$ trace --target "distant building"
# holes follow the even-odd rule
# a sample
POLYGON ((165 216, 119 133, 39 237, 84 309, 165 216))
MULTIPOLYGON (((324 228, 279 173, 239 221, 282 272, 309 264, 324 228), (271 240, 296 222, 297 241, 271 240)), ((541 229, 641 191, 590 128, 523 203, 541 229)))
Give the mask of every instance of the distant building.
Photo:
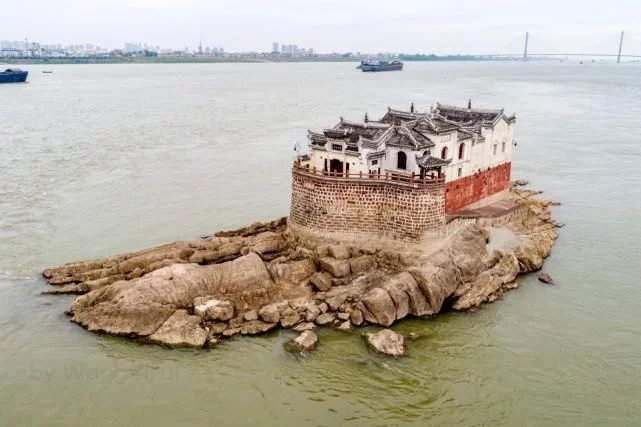
POLYGON ((278 42, 273 42, 272 47, 272 53, 280 53, 280 49, 279 44, 278 42))

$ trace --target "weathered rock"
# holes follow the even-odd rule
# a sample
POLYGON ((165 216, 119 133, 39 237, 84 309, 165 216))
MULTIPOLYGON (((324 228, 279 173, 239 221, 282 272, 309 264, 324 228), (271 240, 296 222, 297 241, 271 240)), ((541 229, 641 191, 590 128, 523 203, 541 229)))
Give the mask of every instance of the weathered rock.
POLYGON ((319 260, 320 268, 337 278, 347 277, 350 273, 350 265, 348 260, 339 260, 332 258, 328 257, 324 257, 319 260))
POLYGON ((269 323, 263 322, 259 320, 251 320, 240 325, 240 333, 243 335, 253 335, 263 333, 268 331, 272 329, 277 326, 277 323, 269 323))
POLYGON ((312 330, 315 328, 315 324, 311 322, 306 322, 302 323, 299 323, 291 329, 297 332, 302 332, 308 330, 312 330))
POLYGON ((258 320, 258 314, 257 310, 250 310, 244 314, 244 319, 248 321, 258 320))
POLYGON ((541 271, 538 275, 538 280, 544 283, 554 285, 555 283, 551 276, 549 274, 542 272, 541 271))
POLYGON ((349 247, 342 245, 330 245, 328 248, 328 252, 330 256, 336 259, 341 260, 347 259, 350 258, 350 252, 349 247))
POLYGON ((299 336, 289 341, 285 346, 288 351, 294 351, 299 352, 306 351, 310 351, 314 349, 318 342, 318 338, 316 334, 311 330, 307 330, 302 332, 299 336))
POLYGON ((512 184, 515 186, 524 186, 528 185, 529 182, 527 180, 523 179, 517 179, 512 182, 512 184))
POLYGON ((356 326, 359 326, 363 324, 363 316, 361 311, 357 309, 354 309, 350 314, 350 322, 356 326))
POLYGON ((207 325, 206 329, 210 329, 209 330, 210 335, 218 335, 222 334, 223 331, 229 327, 226 323, 212 323, 207 325))
POLYGON ((234 317, 234 307, 231 301, 205 297, 199 297, 194 300, 194 313, 202 318, 202 319, 210 321, 227 321, 234 317))
POLYGON ((187 310, 177 310, 151 335, 147 338, 149 342, 175 347, 203 347, 208 337, 208 332, 200 326, 201 317, 188 314, 187 310))
POLYGON ((357 258, 353 258, 349 260, 351 274, 355 274, 365 272, 376 267, 376 263, 373 257, 368 255, 364 255, 357 258))
POLYGON ((396 320, 404 319, 409 313, 409 297, 400 286, 397 286, 393 283, 386 283, 383 288, 387 291, 393 302, 396 309, 396 320))
POLYGON ((275 303, 269 304, 261 308, 258 313, 260 318, 264 321, 268 323, 276 323, 280 321, 280 313, 287 305, 286 301, 283 303, 275 303))
POLYGON ((328 325, 332 323, 336 320, 336 317, 334 313, 323 313, 317 317, 315 321, 317 325, 323 326, 328 325))
POLYGON ((361 301, 372 315, 374 319, 366 319, 370 322, 385 326, 390 326, 396 319, 396 307, 392 299, 387 291, 381 288, 374 288, 368 292, 363 296, 361 301))
POLYGON ((396 333, 389 329, 385 329, 373 334, 367 334, 367 342, 373 349, 380 353, 396 357, 404 356, 405 352, 404 339, 402 335, 396 333))
POLYGON ((235 335, 240 334, 241 330, 241 328, 239 327, 235 327, 231 328, 227 328, 227 329, 223 331, 222 335, 226 337, 229 337, 235 335))
POLYGON ((328 311, 329 307, 327 303, 324 302, 318 305, 318 306, 321 313, 326 313, 328 311))
POLYGON ((468 309, 479 305, 484 302, 497 299, 495 294, 504 286, 513 282, 519 272, 519 267, 517 259, 512 255, 504 255, 501 259, 492 269, 482 272, 471 284, 467 289, 454 303, 452 307, 457 310, 468 309))
POLYGON ((321 314, 321 312, 318 306, 314 304, 308 307, 305 314, 305 320, 308 322, 314 322, 317 317, 321 314))
POLYGON ((352 330, 352 326, 350 321, 348 320, 346 320, 340 324, 337 328, 339 330, 346 332, 348 332, 352 330))
POLYGON ((337 311, 343 303, 344 303, 348 296, 346 293, 340 293, 326 299, 326 301, 325 301, 329 307, 332 311, 337 311))
POLYGON ((100 331, 117 335, 128 335, 147 336, 153 333, 178 309, 191 308, 195 299, 200 296, 221 295, 243 295, 249 301, 257 304, 277 293, 274 285, 264 264, 256 254, 250 254, 222 264, 203 266, 192 264, 176 264, 156 270, 139 278, 128 281, 120 281, 88 293, 75 299, 72 305, 73 321, 82 325, 92 331, 100 331))
POLYGON ((330 289, 332 285, 331 278, 327 273, 323 272, 318 272, 313 274, 310 279, 310 283, 317 289, 324 292, 330 289))
POLYGON ((350 314, 345 312, 341 312, 337 313, 337 318, 340 320, 346 320, 350 319, 350 314))
POLYGON ((287 328, 292 326, 301 321, 300 313, 291 308, 286 308, 281 314, 280 319, 280 323, 282 327, 287 328))

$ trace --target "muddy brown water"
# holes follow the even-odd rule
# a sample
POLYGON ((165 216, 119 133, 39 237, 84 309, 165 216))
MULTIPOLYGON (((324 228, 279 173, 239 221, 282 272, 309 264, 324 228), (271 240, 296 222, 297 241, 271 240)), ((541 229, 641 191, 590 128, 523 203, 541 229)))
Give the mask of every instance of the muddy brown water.
POLYGON ((297 425, 636 425, 641 417, 641 290, 641 127, 640 64, 488 63, 408 63, 403 73, 358 73, 352 64, 247 64, 89 65, 45 66, 55 74, 42 75, 40 66, 29 66, 29 84, 0 86, 0 306, 0 425, 67 426, 88 423, 95 426, 254 425, 278 426, 297 425), (421 336, 409 343, 409 357, 393 361, 366 351, 360 331, 351 334, 322 330, 318 350, 303 357, 287 354, 281 346, 292 334, 284 330, 259 337, 228 340, 212 351, 168 350, 90 333, 73 324, 64 315, 72 297, 36 296, 46 286, 39 276, 41 269, 68 261, 114 254, 288 214, 289 166, 295 141, 305 142, 306 130, 332 126, 340 115, 354 119, 383 115, 387 106, 409 108, 410 101, 423 108, 436 101, 465 105, 469 97, 476 107, 502 107, 518 115, 514 173, 562 204, 553 213, 566 225, 544 269, 560 284, 546 287, 529 275, 502 300, 471 313, 448 313, 432 321, 408 320, 394 329, 421 336))

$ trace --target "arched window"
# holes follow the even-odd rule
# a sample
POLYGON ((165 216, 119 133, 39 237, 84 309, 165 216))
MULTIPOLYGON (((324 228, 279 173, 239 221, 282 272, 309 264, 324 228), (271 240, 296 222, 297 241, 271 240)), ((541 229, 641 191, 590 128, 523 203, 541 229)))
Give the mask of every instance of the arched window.
POLYGON ((462 143, 459 145, 458 158, 460 160, 462 160, 464 157, 465 145, 466 144, 462 143))
POLYGON ((446 159, 447 159, 448 150, 447 147, 443 147, 442 151, 441 152, 441 159, 445 160, 446 159))
POLYGON ((399 151, 397 155, 397 169, 401 169, 404 170, 406 169, 407 157, 405 153, 401 151, 399 151))

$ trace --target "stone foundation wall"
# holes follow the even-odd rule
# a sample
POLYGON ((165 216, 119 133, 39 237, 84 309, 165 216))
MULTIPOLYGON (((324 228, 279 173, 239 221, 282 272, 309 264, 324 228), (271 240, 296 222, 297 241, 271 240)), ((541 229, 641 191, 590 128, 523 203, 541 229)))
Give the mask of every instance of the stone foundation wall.
POLYGON ((511 222, 521 222, 528 218, 532 213, 528 206, 524 205, 516 206, 512 209, 500 215, 488 217, 461 217, 453 218, 447 222, 445 235, 449 236, 454 234, 459 230, 470 224, 477 224, 483 227, 498 227, 503 226, 511 222))
POLYGON ((428 184, 413 184, 365 178, 360 179, 320 176, 293 168, 292 196, 289 222, 293 230, 303 230, 317 234, 360 236, 413 242, 428 238, 439 237, 445 234, 445 184, 440 183, 428 184))
POLYGON ((493 195, 509 188, 511 169, 511 163, 508 162, 479 173, 452 181, 447 183, 446 192, 446 212, 451 213, 476 204, 486 199, 493 195))

